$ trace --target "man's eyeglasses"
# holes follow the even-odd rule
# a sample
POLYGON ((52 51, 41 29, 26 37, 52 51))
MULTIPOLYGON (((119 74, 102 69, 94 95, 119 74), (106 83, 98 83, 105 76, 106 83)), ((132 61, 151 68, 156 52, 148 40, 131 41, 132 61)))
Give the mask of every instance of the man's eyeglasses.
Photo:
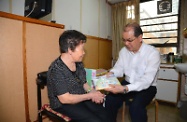
POLYGON ((132 42, 138 37, 133 38, 135 39, 123 39, 122 37, 122 41, 125 42, 132 42))

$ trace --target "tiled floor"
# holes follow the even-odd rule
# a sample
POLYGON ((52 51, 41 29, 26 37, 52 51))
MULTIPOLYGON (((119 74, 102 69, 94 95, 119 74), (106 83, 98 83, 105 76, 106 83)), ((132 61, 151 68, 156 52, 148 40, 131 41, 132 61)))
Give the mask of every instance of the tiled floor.
MULTIPOLYGON (((179 110, 176 106, 172 105, 170 105, 163 103, 159 103, 158 116, 158 122, 187 122, 187 118, 186 120, 182 118, 181 118, 179 110)), ((148 122, 155 122, 155 111, 154 104, 150 104, 152 105, 149 105, 147 109, 148 115, 148 122)), ((117 120, 117 122, 121 122, 121 110, 120 108, 117 120)), ((129 115, 125 115, 125 122, 130 122, 129 117, 129 115)), ((187 117, 187 112, 186 115, 187 117)))

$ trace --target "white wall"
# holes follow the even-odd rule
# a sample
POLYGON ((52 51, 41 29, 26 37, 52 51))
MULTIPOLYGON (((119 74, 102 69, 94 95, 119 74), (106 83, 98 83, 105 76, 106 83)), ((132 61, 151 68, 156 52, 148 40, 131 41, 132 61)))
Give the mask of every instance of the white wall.
POLYGON ((24 8, 25 0, 0 0, 0 11, 1 11, 14 14, 24 16, 24 8))
POLYGON ((111 6, 107 4, 106 5, 106 0, 101 0, 100 3, 100 9, 101 7, 100 12, 100 25, 103 25, 98 27, 100 27, 100 31, 99 35, 101 35, 101 36, 106 38, 111 39, 112 29, 110 28, 112 28, 111 24, 112 26, 111 19, 112 21, 111 12, 111 6))
POLYGON ((0 0, 0 11, 9 12, 10 12, 9 1, 7 0, 0 0))
POLYGON ((54 9, 53 7, 52 14, 52 18, 54 21, 55 19, 57 23, 60 23, 65 25, 65 29, 75 29, 80 31, 84 33, 85 34, 98 37, 105 38, 110 38, 111 36, 111 7, 106 2, 106 0, 54 0, 53 3, 54 9))
POLYGON ((99 6, 100 5, 98 1, 99 0, 82 0, 82 12, 81 10, 82 16, 82 32, 89 35, 97 36, 99 35, 99 13, 100 15, 99 6), (96 14, 97 12, 98 14, 96 14))
POLYGON ((25 0, 10 0, 8 1, 12 1, 12 14, 16 14, 19 15, 24 16, 24 12, 25 0))
POLYGON ((53 2, 54 6, 52 15, 52 19, 55 20, 56 20, 57 23, 60 23, 65 25, 65 29, 73 29, 80 30, 80 12, 81 8, 80 4, 80 0, 54 0, 53 2))

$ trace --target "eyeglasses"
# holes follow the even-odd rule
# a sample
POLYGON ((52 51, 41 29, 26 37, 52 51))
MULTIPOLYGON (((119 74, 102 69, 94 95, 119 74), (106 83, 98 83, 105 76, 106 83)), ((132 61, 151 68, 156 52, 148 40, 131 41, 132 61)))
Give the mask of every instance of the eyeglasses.
POLYGON ((123 39, 122 37, 122 41, 125 42, 132 42, 138 37, 133 38, 135 39, 123 39))

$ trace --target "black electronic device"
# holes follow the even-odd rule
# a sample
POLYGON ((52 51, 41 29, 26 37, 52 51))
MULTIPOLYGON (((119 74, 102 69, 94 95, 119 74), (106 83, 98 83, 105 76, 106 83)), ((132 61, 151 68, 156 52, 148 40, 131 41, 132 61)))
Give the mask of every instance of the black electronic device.
POLYGON ((34 18, 38 19, 47 15, 50 13, 51 13, 52 7, 52 0, 25 0, 25 11, 24 16, 27 17, 34 18))
POLYGON ((157 14, 162 14, 171 13, 172 11, 172 0, 164 0, 162 1, 157 1, 157 14))

